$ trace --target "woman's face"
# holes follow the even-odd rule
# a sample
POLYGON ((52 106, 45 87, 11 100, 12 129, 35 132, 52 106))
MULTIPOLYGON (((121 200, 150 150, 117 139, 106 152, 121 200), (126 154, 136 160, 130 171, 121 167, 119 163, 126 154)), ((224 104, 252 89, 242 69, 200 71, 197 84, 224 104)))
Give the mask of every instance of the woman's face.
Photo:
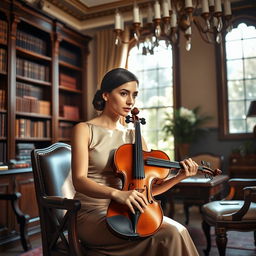
POLYGON ((104 110, 109 111, 116 115, 127 116, 128 114, 131 110, 135 103, 135 98, 137 97, 138 91, 138 86, 136 81, 130 81, 116 88, 109 93, 107 92, 103 93, 103 97, 106 102, 104 110))

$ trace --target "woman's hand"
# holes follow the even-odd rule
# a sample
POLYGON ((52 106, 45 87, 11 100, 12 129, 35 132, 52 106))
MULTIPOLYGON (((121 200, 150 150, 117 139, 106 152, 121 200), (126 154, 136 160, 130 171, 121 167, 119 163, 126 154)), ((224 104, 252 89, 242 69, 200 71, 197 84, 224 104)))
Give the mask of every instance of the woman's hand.
POLYGON ((190 158, 189 158, 187 159, 186 159, 180 162, 180 163, 183 167, 184 168, 180 169, 177 175, 178 176, 179 176, 183 179, 184 179, 188 177, 196 175, 198 170, 198 164, 190 158))
POLYGON ((143 208, 145 208, 148 203, 146 197, 142 193, 135 190, 123 191, 119 190, 115 190, 112 194, 112 199, 122 204, 123 204, 127 205, 133 214, 135 214, 135 209, 137 209, 142 213, 144 212, 143 208))

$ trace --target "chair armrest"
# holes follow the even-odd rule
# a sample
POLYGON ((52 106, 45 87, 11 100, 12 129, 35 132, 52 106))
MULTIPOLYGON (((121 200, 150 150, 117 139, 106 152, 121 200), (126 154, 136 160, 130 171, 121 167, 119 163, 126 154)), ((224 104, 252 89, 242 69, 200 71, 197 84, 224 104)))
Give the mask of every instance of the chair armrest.
POLYGON ((256 200, 256 186, 252 186, 250 187, 246 187, 242 190, 244 190, 244 200, 247 200, 247 198, 252 202, 256 200))
POLYGON ((29 215, 22 212, 18 204, 18 200, 21 196, 21 193, 17 192, 13 192, 15 193, 0 193, 0 200, 6 200, 11 201, 11 205, 19 225, 20 233, 20 238, 22 246, 25 252, 32 248, 29 238, 27 230, 27 225, 29 221, 30 217, 29 215))
POLYGON ((252 186, 256 186, 256 179, 252 179, 236 178, 232 178, 231 180, 230 178, 228 182, 230 186, 230 191, 228 195, 226 196, 225 200, 232 200, 234 197, 236 193, 236 191, 241 190, 245 187, 252 186))
POLYGON ((232 220, 236 221, 240 221, 242 218, 247 212, 250 207, 251 203, 256 197, 256 186, 251 186, 253 187, 247 187, 243 188, 244 192, 244 203, 241 209, 238 211, 232 214, 229 214, 232 216, 232 220))
POLYGON ((0 193, 0 200, 8 200, 12 201, 16 200, 21 197, 21 194, 18 192, 14 192, 16 193, 8 194, 4 193, 0 193))
POLYGON ((79 200, 63 198, 64 197, 52 196, 43 196, 42 198, 42 202, 43 206, 47 208, 51 208, 67 210, 73 210, 77 211, 80 210, 81 206, 81 204, 79 200))

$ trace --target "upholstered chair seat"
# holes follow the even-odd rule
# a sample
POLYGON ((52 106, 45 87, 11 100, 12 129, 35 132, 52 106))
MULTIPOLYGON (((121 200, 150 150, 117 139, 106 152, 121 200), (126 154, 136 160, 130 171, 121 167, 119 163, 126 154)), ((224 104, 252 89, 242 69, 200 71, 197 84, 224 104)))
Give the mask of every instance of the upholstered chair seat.
MULTIPOLYGON (((205 204, 202 208, 202 212, 209 218, 211 218, 216 221, 232 221, 232 215, 240 210, 244 204, 244 201, 240 200, 229 200, 225 201, 215 201, 205 204)), ((253 220, 251 221, 255 222, 256 216, 256 203, 251 203, 251 204, 248 210, 245 215, 241 218, 241 221, 248 221, 253 220)))

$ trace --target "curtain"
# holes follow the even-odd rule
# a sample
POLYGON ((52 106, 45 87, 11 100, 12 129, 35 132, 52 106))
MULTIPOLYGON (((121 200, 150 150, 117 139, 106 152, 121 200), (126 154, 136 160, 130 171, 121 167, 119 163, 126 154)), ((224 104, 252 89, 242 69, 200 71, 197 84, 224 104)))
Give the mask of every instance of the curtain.
POLYGON ((129 44, 129 27, 127 26, 126 25, 125 30, 123 36, 123 41, 126 43, 122 43, 119 47, 115 45, 115 35, 113 29, 109 29, 98 31, 96 35, 97 41, 96 49, 97 55, 97 90, 100 86, 100 84, 103 77, 106 72, 114 68, 116 68, 120 67, 125 68, 128 54, 129 44))

